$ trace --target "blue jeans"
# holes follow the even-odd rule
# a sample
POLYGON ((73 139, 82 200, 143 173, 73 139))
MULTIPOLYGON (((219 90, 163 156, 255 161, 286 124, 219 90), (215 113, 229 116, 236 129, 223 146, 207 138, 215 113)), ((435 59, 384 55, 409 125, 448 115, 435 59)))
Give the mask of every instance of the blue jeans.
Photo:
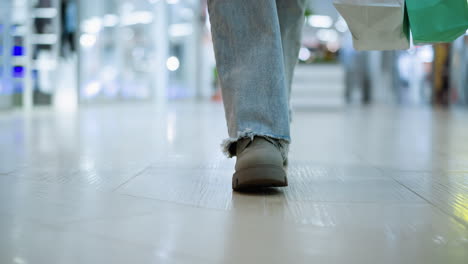
POLYGON ((230 157, 235 156, 235 144, 239 139, 247 137, 262 136, 275 139, 279 144, 283 158, 287 158, 288 146, 291 141, 290 134, 290 113, 289 101, 292 78, 300 47, 302 27, 304 22, 304 13, 307 0, 207 0, 217 67, 221 86, 229 136, 222 144, 224 152, 230 157))

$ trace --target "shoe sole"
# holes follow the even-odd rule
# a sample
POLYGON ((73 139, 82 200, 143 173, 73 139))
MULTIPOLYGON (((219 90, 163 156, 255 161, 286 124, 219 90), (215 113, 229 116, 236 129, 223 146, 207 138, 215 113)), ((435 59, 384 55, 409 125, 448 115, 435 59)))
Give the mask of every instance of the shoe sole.
POLYGON ((288 186, 287 176, 285 170, 281 167, 268 165, 266 166, 258 166, 241 170, 234 173, 232 180, 232 187, 234 191, 254 189, 270 187, 284 187, 288 186))

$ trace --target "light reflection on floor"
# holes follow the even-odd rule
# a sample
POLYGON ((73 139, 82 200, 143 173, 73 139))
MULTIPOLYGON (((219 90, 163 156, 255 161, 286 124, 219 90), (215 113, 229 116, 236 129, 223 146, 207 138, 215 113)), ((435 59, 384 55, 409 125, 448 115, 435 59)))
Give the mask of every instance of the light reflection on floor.
POLYGON ((178 102, 162 110, 149 105, 124 105, 84 107, 76 114, 58 115, 46 109, 35 112, 30 119, 19 113, 1 113, 0 121, 0 263, 290 263, 468 263, 467 179, 468 175, 468 112, 461 110, 448 111, 419 108, 367 107, 336 107, 329 111, 302 108, 296 113, 292 129, 293 141, 289 171, 290 186, 286 189, 244 194, 232 193, 230 184, 234 161, 221 156, 219 145, 225 134, 224 113, 220 104, 210 103, 178 102))

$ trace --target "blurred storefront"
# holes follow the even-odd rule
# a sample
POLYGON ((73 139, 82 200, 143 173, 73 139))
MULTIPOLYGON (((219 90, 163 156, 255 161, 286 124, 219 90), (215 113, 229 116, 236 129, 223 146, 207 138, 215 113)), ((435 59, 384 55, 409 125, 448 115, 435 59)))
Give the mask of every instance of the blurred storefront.
POLYGON ((212 82, 211 77, 206 78, 206 73, 213 74, 214 60, 206 60, 206 40, 209 33, 205 24, 206 14, 203 2, 195 0, 105 0, 101 1, 79 0, 3 0, 0 9, 0 31, 1 61, 0 108, 10 108, 15 106, 56 105, 75 108, 77 104, 89 104, 125 101, 154 101, 163 103, 169 99, 193 97, 203 94, 201 86, 204 81, 212 82), (210 62, 204 65, 203 60, 210 62))
POLYGON ((198 54, 200 43, 199 16, 199 2, 194 0, 166 1, 141 0, 137 1, 109 0, 99 2, 88 0, 80 1, 80 27, 81 33, 79 38, 80 48, 80 83, 79 87, 81 102, 96 102, 122 100, 128 101, 137 100, 154 100, 172 98, 190 97, 195 95, 197 89, 198 67, 201 63, 198 54))
MULTIPOLYGON (((28 109, 36 105, 53 105, 62 108, 75 108, 80 104, 95 104, 111 102, 152 102, 163 104, 171 99, 196 98, 209 98, 216 92, 216 73, 205 0, 104 0, 100 1, 84 0, 3 0, 0 9, 0 108, 24 107, 28 109)), ((343 95, 350 102, 356 101, 401 104, 427 104, 440 102, 438 96, 444 97, 447 104, 468 105, 468 36, 463 36, 448 46, 419 46, 403 51, 385 51, 357 52, 353 49, 347 25, 328 1, 312 1, 307 11, 303 34, 303 44, 297 60, 303 65, 310 65, 310 71, 314 70, 314 65, 325 64, 343 68, 347 74, 343 84, 343 95)))

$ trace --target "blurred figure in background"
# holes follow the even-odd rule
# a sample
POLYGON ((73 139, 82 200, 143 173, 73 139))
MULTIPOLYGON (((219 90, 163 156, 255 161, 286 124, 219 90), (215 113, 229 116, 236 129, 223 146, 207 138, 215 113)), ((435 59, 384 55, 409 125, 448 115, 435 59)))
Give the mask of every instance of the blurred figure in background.
POLYGON ((451 46, 449 43, 440 43, 434 45, 435 57, 434 63, 433 80, 434 84, 433 93, 433 103, 437 105, 448 106, 450 101, 450 93, 449 73, 450 57, 449 57, 451 46))
POLYGON ((75 41, 75 37, 77 30, 77 24, 78 18, 76 2, 73 0, 62 0, 60 9, 61 11, 61 53, 62 57, 66 57, 75 52, 76 52, 75 41))
POLYGON ((368 52, 364 51, 356 51, 353 47, 352 36, 350 32, 344 35, 343 40, 342 47, 340 51, 340 60, 345 70, 345 100, 349 103, 353 101, 353 94, 356 89, 360 89, 361 101, 365 104, 370 103, 371 99, 371 86, 368 65, 368 52))
POLYGON ((213 41, 218 72, 221 85, 229 136, 223 144, 224 151, 229 157, 238 156, 233 177, 233 190, 239 190, 248 188, 278 186, 288 186, 285 169, 290 141, 290 113, 289 101, 293 72, 297 61, 301 40, 302 27, 304 22, 304 14, 307 0, 266 0, 262 1, 242 0, 208 0, 208 8, 210 15, 213 41))

